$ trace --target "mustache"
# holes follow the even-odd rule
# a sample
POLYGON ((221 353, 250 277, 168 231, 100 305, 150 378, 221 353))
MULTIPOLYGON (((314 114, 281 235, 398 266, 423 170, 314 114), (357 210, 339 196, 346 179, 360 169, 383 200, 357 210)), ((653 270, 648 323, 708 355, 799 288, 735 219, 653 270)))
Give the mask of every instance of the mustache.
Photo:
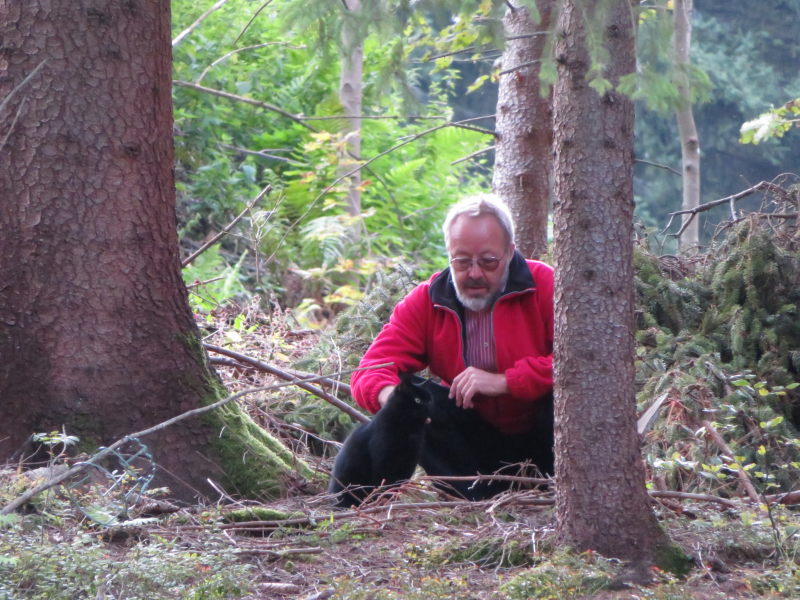
POLYGON ((464 281, 464 287, 469 288, 481 288, 488 287, 488 281, 482 278, 477 279, 468 279, 464 281))

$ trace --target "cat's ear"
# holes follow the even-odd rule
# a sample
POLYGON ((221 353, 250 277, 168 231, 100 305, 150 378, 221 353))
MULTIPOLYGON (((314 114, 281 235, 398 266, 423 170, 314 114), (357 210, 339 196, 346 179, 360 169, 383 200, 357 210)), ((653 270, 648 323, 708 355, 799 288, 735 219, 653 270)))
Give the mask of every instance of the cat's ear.
POLYGON ((413 385, 413 372, 399 372, 400 381, 399 385, 406 389, 410 389, 413 385))

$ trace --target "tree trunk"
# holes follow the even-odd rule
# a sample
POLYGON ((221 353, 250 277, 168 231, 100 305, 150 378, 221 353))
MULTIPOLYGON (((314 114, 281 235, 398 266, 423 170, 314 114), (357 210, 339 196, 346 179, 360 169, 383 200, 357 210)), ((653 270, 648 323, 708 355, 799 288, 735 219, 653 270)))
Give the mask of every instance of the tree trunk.
POLYGON ((554 0, 538 0, 540 19, 539 25, 534 23, 527 9, 523 7, 509 8, 503 20, 507 42, 502 61, 496 115, 496 156, 493 177, 493 189, 509 206, 515 218, 517 247, 525 257, 539 258, 547 250, 547 220, 550 201, 550 176, 552 160, 552 96, 542 96, 539 82, 540 64, 549 28, 554 0))
MULTIPOLYGON (((117 2, 87 0, 53 3, 40 1, 0 2, 0 99, 7 104, 0 111, 0 191, 0 460, 13 455, 32 433, 66 429, 88 451, 218 398, 223 387, 206 362, 181 278, 176 229, 172 136, 170 19, 168 0, 117 2)), ((275 440, 259 434, 236 407, 222 414, 186 421, 144 440, 160 468, 159 481, 170 486, 175 496, 185 498, 212 492, 209 477, 234 491, 277 491, 277 471, 290 471, 290 454, 275 440), (249 442, 267 444, 260 452, 249 442)))
MULTIPOLYGON (((358 13, 361 8, 361 0, 343 0, 345 13, 342 31, 342 49, 339 95, 341 103, 347 116, 344 132, 344 144, 345 155, 342 161, 342 171, 346 173, 352 171, 357 165, 361 155, 361 126, 362 102, 363 48, 354 16, 347 13, 358 13)), ((357 217, 361 214, 361 197, 360 193, 361 179, 361 171, 357 171, 348 177, 348 192, 347 211, 350 216, 357 217)), ((360 223, 353 226, 353 231, 356 240, 360 238, 361 228, 360 223)))
POLYGON ((607 66, 602 74, 613 87, 621 76, 635 70, 633 17, 628 0, 593 2, 566 0, 558 19, 555 52, 558 74, 554 95, 555 202, 554 211, 555 245, 555 334, 554 367, 556 408, 556 480, 557 530, 562 540, 580 550, 591 549, 619 558, 653 560, 658 546, 666 539, 653 516, 645 488, 645 474, 637 435, 634 389, 634 298, 632 256, 633 220, 633 106, 631 100, 610 88, 601 95, 586 80, 591 64, 587 29, 593 27, 595 44, 604 46, 607 66))
MULTIPOLYGON (((677 87, 681 103, 676 112, 676 117, 681 145, 683 190, 682 210, 691 210, 700 205, 700 161, 699 138, 693 117, 691 88, 688 72, 690 62, 689 53, 691 45, 691 22, 693 10, 693 0, 675 0, 673 12, 674 24, 674 44, 675 66, 677 74, 677 87)), ((699 215, 695 215, 680 235, 679 244, 681 250, 686 251, 697 250, 699 243, 699 215)), ((684 224, 692 215, 684 215, 682 220, 684 224)))

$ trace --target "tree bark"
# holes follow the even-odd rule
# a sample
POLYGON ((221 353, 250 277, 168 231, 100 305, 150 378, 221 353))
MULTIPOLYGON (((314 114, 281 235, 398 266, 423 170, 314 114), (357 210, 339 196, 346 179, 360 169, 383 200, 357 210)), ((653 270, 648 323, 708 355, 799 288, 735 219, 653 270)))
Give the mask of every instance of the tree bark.
POLYGON ((554 92, 555 264, 555 334, 554 367, 556 410, 556 478, 557 530, 563 541, 581 550, 592 549, 605 555, 634 560, 653 560, 659 545, 666 539, 655 519, 645 490, 645 474, 637 435, 634 389, 634 298, 632 256, 633 222, 633 103, 610 86, 601 96, 586 80, 591 66, 589 35, 594 33, 592 50, 605 52, 606 62, 602 75, 613 87, 622 75, 635 71, 633 15, 628 0, 588 2, 565 0, 556 28, 555 57, 559 74, 554 92))
POLYGON ((525 257, 538 258, 547 250, 547 220, 550 203, 550 178, 552 159, 552 94, 543 97, 540 90, 540 62, 543 55, 550 23, 554 0, 538 0, 540 20, 536 25, 525 7, 508 8, 503 20, 507 42, 501 65, 496 116, 496 155, 493 176, 493 189, 508 205, 514 215, 517 247, 525 257))
MULTIPOLYGON (((680 100, 680 105, 676 111, 676 118, 681 146, 683 191, 682 198, 682 210, 692 210, 700 205, 700 154, 699 137, 693 116, 691 87, 687 69, 690 63, 691 32, 692 28, 693 0, 675 0, 673 9, 674 29, 674 45, 675 67, 677 75, 677 87, 680 100)), ((691 221, 683 230, 679 238, 679 246, 682 251, 697 250, 699 243, 699 216, 695 214, 684 214, 683 223, 690 219, 691 221)))
MULTIPOLYGON (((176 224, 172 137, 170 18, 168 0, 123 1, 87 0, 53 3, 36 0, 17 2, 0 1, 0 98, 12 97, 0 113, 0 139, 7 143, 0 153, 0 389, 0 460, 13 455, 32 433, 66 429, 88 450, 217 399, 222 387, 214 372, 208 368, 181 277, 176 224), (36 76, 24 80, 40 64, 36 76)), ((291 456, 275 441, 259 435, 238 408, 228 407, 223 422, 220 414, 193 420, 144 440, 160 469, 158 481, 171 487, 174 496, 186 498, 213 493, 209 478, 233 491, 276 490, 278 471, 290 471, 291 456), (270 452, 259 452, 250 441, 269 445, 270 452), (249 465, 241 465, 248 448, 253 453, 249 465), (271 467, 265 470, 255 462, 262 459, 271 467)))
MULTIPOLYGON (((342 49, 339 94, 340 100, 347 116, 344 132, 344 155, 341 166, 343 173, 351 171, 356 166, 361 154, 361 121, 359 117, 362 113, 363 46, 359 35, 358 28, 353 16, 346 13, 358 13, 361 9, 361 0, 342 0, 344 5, 344 21, 342 29, 342 49)), ((347 211, 350 216, 357 217, 361 214, 361 174, 360 169, 348 177, 347 211)), ((352 228, 356 240, 360 239, 361 227, 358 223, 352 228)))

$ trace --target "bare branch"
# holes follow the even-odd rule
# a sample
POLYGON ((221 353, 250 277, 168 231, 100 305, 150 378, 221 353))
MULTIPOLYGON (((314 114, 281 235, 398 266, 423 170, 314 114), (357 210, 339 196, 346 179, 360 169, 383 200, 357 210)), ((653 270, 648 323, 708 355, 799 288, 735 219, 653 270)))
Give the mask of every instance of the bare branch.
MULTIPOLYGON (((784 189, 776 184, 766 181, 762 181, 757 184, 736 194, 702 204, 692 209, 682 210, 669 213, 669 221, 661 233, 662 235, 666 234, 676 216, 686 214, 692 215, 682 226, 678 232, 670 235, 676 237, 680 235, 689 223, 697 214, 726 203, 731 205, 732 212, 735 202, 754 193, 768 190, 772 190, 777 192, 786 193, 784 189)), ((734 213, 731 218, 736 218, 734 213)))
POLYGON ((295 122, 312 131, 318 131, 316 128, 304 122, 303 118, 291 113, 271 104, 250 98, 240 96, 227 92, 203 86, 189 82, 174 80, 173 85, 184 87, 236 101, 245 103, 260 107, 277 113, 295 122))
POLYGON ((342 181, 358 171, 375 161, 401 147, 418 139, 441 129, 448 127, 461 127, 480 131, 494 136, 493 132, 463 124, 476 120, 486 118, 485 116, 481 116, 456 122, 449 122, 425 130, 417 134, 409 136, 393 146, 356 166, 352 169, 344 173, 337 178, 325 188, 307 205, 306 209, 285 231, 283 235, 276 245, 276 248, 266 261, 269 262, 275 255, 283 242, 292 230, 306 217, 316 204, 342 181))
POLYGON ((245 207, 245 209, 218 233, 205 243, 197 250, 188 257, 182 261, 181 267, 185 267, 192 263, 195 258, 219 241, 224 236, 243 218, 245 214, 251 210, 272 188, 270 183, 245 207))
POLYGON ((642 159, 635 159, 634 162, 656 167, 662 169, 666 170, 678 176, 682 176, 682 174, 677 170, 667 165, 662 164, 649 161, 642 159))
MULTIPOLYGON (((335 406, 350 416, 357 422, 368 422, 370 419, 346 403, 321 389, 303 382, 307 379, 299 379, 293 375, 271 365, 262 362, 256 359, 222 347, 205 343, 204 346, 207 350, 232 358, 260 370, 294 383, 299 387, 319 397, 335 406)), ((330 381, 331 377, 321 377, 315 376, 313 380, 321 380, 330 381)))
POLYGON ((492 144, 492 146, 487 147, 474 152, 468 155, 451 162, 451 166, 453 166, 471 159, 482 154, 495 150, 496 146, 492 144))
POLYGON ((278 45, 294 49, 304 49, 306 46, 294 46, 284 42, 266 42, 235 49, 225 54, 208 65, 197 78, 195 82, 199 84, 202 79, 203 79, 210 69, 224 61, 231 56, 235 54, 249 50, 257 49, 269 46, 278 45))
POLYGON ((209 16, 224 5, 229 0, 218 0, 215 4, 204 13, 191 25, 172 40, 172 47, 174 48, 186 38, 193 31, 209 16))
POLYGON ((246 32, 257 17, 273 0, 266 0, 256 11, 234 41, 233 43, 234 47, 246 32))
POLYGON ((508 69, 500 71, 498 74, 498 76, 506 75, 514 72, 537 64, 541 62, 541 59, 536 59, 538 60, 529 61, 508 69))
POLYGON ((218 143, 219 147, 228 150, 232 150, 241 153, 284 162, 297 166, 308 166, 308 164, 299 162, 292 159, 275 155, 270 153, 266 150, 251 150, 244 148, 223 143, 218 143))
POLYGON ((223 275, 219 276, 206 280, 202 281, 197 281, 194 283, 186 285, 186 289, 191 289, 212 283, 227 278, 223 275))

